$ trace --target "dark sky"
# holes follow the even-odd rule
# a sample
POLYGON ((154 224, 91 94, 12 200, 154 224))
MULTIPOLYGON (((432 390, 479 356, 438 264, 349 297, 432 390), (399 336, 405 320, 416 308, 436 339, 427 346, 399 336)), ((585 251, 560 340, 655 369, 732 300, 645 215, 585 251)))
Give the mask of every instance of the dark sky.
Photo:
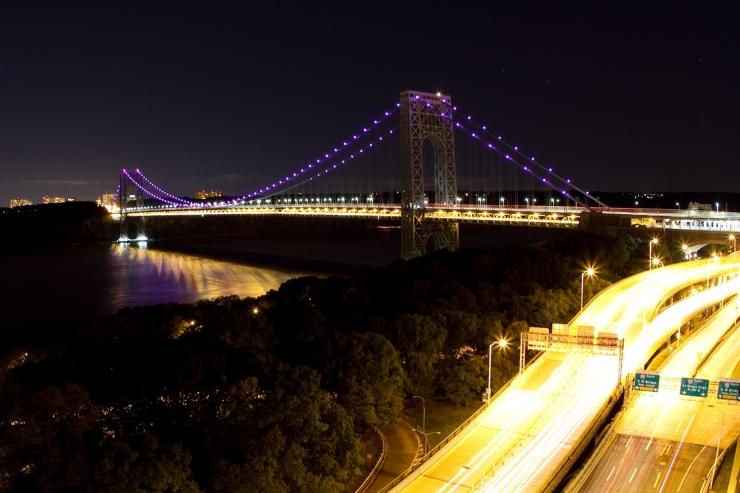
POLYGON ((737 191, 740 183, 738 120, 740 113, 740 4, 736 2, 679 1, 501 2, 360 2, 149 1, 42 2, 10 1, 0 2, 0 207, 17 195, 39 203, 42 195, 73 195, 87 201, 116 188, 120 168, 138 167, 170 192, 191 195, 200 188, 219 188, 230 194, 243 194, 321 154, 394 105, 401 90, 445 91, 462 110, 587 189, 611 191, 737 191))

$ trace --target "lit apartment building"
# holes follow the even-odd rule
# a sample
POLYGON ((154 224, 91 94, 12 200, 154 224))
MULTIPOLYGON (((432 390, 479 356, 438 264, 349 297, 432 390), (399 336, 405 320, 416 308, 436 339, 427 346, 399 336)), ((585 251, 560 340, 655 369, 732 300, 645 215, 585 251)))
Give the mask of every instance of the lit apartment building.
POLYGON ((14 208, 15 207, 33 205, 33 204, 30 200, 21 198, 15 198, 10 200, 10 208, 14 208))
POLYGON ((205 190, 201 190, 203 191, 196 192, 195 197, 197 199, 204 199, 209 198, 220 197, 222 196, 222 192, 218 190, 211 190, 207 192, 205 190))
POLYGON ((58 197, 54 196, 50 197, 46 195, 42 197, 42 199, 44 204, 59 203, 69 202, 73 202, 76 200, 75 197, 71 197, 67 198, 63 197, 58 197))

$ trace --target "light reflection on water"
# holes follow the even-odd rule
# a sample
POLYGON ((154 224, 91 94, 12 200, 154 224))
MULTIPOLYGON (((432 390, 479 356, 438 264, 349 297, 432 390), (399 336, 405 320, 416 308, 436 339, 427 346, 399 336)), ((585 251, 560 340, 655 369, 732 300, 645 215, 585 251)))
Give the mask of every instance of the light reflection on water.
POLYGON ((6 282, 0 284, 0 327, 11 326, 32 318, 48 319, 74 313, 94 315, 107 315, 127 306, 138 306, 173 302, 180 303, 191 303, 201 299, 232 295, 243 297, 255 297, 277 288, 286 280, 305 274, 297 271, 288 271, 237 264, 188 255, 147 249, 146 246, 116 245, 76 245, 41 251, 0 255, 0 270, 6 282))
POLYGON ((115 244, 112 248, 120 267, 112 270, 117 275, 112 284, 115 288, 112 292, 112 303, 117 306, 132 306, 171 302, 190 303, 200 299, 231 295, 243 297, 258 297, 271 289, 277 289, 284 281, 302 274, 294 272, 285 272, 267 268, 260 268, 214 260, 183 254, 149 250, 144 246, 132 247, 115 244))

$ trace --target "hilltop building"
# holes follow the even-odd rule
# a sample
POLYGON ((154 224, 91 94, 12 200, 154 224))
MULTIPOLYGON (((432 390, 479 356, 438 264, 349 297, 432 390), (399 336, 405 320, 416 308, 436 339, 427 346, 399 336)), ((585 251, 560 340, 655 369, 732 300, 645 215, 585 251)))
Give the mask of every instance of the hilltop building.
POLYGON ((219 190, 211 190, 207 192, 205 190, 201 190, 203 191, 196 192, 195 197, 197 199, 202 199, 220 197, 222 196, 222 192, 219 190))
POLYGON ((15 198, 10 200, 10 208, 13 208, 23 206, 34 205, 32 204, 34 203, 27 199, 23 198, 15 198))

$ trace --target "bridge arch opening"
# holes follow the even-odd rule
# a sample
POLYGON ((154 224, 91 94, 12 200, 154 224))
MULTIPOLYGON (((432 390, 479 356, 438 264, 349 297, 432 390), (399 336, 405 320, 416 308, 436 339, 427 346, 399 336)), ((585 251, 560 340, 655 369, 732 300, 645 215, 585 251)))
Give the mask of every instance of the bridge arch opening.
POLYGON ((438 93, 426 93, 415 91, 403 91, 400 98, 402 203, 401 213, 402 231, 402 258, 409 259, 425 254, 427 240, 434 234, 436 247, 442 246, 450 250, 457 250, 459 243, 459 228, 457 222, 434 222, 426 220, 428 199, 426 194, 424 174, 425 161, 423 150, 427 141, 431 144, 434 167, 434 202, 439 204, 454 205, 457 196, 454 143, 454 129, 452 114, 451 97, 438 93))

